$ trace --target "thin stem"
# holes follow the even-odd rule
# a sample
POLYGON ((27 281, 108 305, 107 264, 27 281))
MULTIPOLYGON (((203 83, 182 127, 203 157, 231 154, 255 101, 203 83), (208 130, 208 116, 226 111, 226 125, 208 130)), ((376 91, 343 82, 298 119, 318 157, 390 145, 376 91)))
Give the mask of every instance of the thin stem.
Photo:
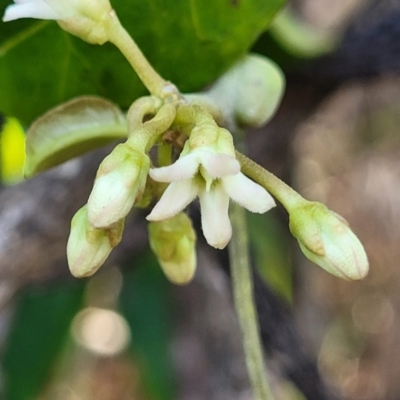
POLYGON ((241 153, 236 150, 236 156, 241 165, 241 169, 243 173, 258 183, 271 193, 285 208, 289 213, 292 208, 306 201, 303 197, 293 189, 277 177, 241 153))
POLYGON ((112 43, 119 49, 126 58, 136 72, 143 83, 152 95, 159 97, 163 97, 164 88, 169 85, 154 69, 143 54, 138 46, 119 21, 115 13, 114 13, 108 29, 109 35, 108 39, 112 43))
POLYGON ((133 126, 133 130, 130 129, 130 123, 134 124, 138 122, 136 117, 141 114, 131 107, 128 113, 128 126, 129 134, 128 141, 133 147, 141 149, 146 152, 150 150, 154 143, 162 133, 166 131, 171 125, 176 115, 176 109, 174 104, 168 103, 162 106, 151 120, 145 122, 140 126, 133 126))
POLYGON ((260 338, 258 321, 254 303, 253 290, 253 284, 248 251, 248 243, 245 210, 237 204, 232 204, 230 215, 233 228, 233 235, 229 245, 229 251, 232 281, 235 306, 241 330, 246 362, 255 400, 273 400, 268 381, 260 338))
POLYGON ((143 120, 145 116, 151 114, 155 115, 162 105, 161 100, 155 97, 151 96, 145 96, 138 99, 131 105, 127 113, 128 133, 128 137, 137 129, 143 126, 143 120))

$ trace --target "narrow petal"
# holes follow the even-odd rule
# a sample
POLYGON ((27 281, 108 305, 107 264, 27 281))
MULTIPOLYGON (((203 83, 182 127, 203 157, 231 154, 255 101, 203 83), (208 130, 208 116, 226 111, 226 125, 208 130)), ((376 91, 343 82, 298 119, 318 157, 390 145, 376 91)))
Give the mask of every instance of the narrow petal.
POLYGON ((250 211, 256 213, 265 213, 276 205, 275 202, 271 196, 263 187, 249 179, 242 173, 235 174, 237 175, 224 177, 221 181, 224 189, 233 200, 250 211))
POLYGON ((204 189, 200 191, 199 195, 201 208, 201 216, 203 233, 208 244, 219 249, 223 249, 228 243, 232 235, 232 228, 230 222, 228 213, 229 203, 229 197, 220 184, 217 184, 208 192, 204 189))
POLYGON ((198 151, 201 163, 210 175, 215 178, 219 178, 225 176, 237 174, 240 170, 240 165, 238 161, 232 156, 226 154, 220 153, 215 154, 209 151, 204 151, 200 150, 198 151))
POLYGON ((161 221, 170 218, 185 208, 188 204, 194 200, 198 193, 198 186, 192 179, 176 182, 172 182, 165 191, 159 201, 147 217, 147 220, 152 221, 161 221))
POLYGON ((199 164, 196 160, 196 155, 193 153, 188 155, 184 156, 171 165, 164 167, 152 169, 151 168, 149 173, 152 179, 159 182, 168 182, 179 181, 189 179, 193 177, 199 168, 199 164))
POLYGON ((3 17, 3 21, 6 22, 22 18, 30 18, 43 19, 56 20, 62 17, 57 13, 49 6, 45 2, 41 0, 34 0, 32 1, 20 1, 19 4, 15 4, 11 5, 6 8, 5 13, 3 17))

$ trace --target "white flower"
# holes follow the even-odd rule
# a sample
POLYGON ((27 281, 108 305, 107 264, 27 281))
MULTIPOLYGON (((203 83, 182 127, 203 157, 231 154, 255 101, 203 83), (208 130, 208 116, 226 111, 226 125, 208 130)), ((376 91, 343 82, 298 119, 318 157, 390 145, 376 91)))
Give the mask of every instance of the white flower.
POLYGON ((108 40, 105 23, 112 9, 109 0, 14 0, 14 4, 8 6, 3 17, 4 22, 10 21, 22 18, 30 18, 50 20, 56 20, 63 29, 91 43, 102 44, 108 40))
POLYGON ((251 211, 258 213, 264 213, 274 206, 275 202, 265 189, 252 181, 240 172, 240 165, 235 156, 231 135, 228 131, 222 128, 218 128, 218 134, 213 144, 209 144, 203 136, 192 133, 179 159, 173 164, 169 166, 150 170, 150 175, 155 181, 164 182, 171 182, 159 201, 155 206, 147 219, 151 221, 159 221, 167 219, 177 214, 198 196, 200 201, 203 233, 208 243, 213 247, 221 249, 225 247, 231 238, 232 232, 228 211, 230 198, 251 211))

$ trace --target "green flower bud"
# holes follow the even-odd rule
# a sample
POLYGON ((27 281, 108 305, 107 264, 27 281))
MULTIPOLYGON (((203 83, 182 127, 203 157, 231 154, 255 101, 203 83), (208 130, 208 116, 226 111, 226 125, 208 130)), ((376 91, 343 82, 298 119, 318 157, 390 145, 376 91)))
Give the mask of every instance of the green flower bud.
POLYGON ((196 239, 196 235, 189 217, 185 213, 180 213, 171 218, 163 221, 150 222, 148 226, 150 246, 157 258, 166 276, 171 282, 182 285, 187 283, 193 278, 196 267, 196 252, 195 247, 196 239))
POLYGON ((67 257, 70 270, 75 277, 84 277, 89 276, 95 273, 105 261, 114 247, 121 241, 122 234, 124 226, 124 220, 121 220, 108 229, 97 229, 92 227, 89 223, 87 217, 87 206, 85 205, 73 217, 71 223, 71 230, 67 245, 67 257))
POLYGON ((99 167, 91 194, 88 200, 88 218, 91 225, 97 228, 107 228, 126 216, 132 208, 136 201, 139 201, 144 191, 150 164, 149 158, 144 152, 133 148, 128 143, 124 143, 116 146, 112 152, 103 160, 99 167))
POLYGON ((340 216, 330 210, 322 204, 317 202, 307 202, 290 210, 290 229, 292 233, 298 240, 301 250, 308 259, 335 276, 348 280, 358 280, 365 277, 369 269, 368 260, 364 249, 361 243, 349 227, 347 222, 340 216))
MULTIPOLYGON (((258 127, 264 125, 274 114, 281 100, 285 86, 285 79, 283 74, 279 67, 273 62, 267 58, 259 55, 252 54, 245 57, 235 65, 221 77, 209 91, 208 95, 216 104, 226 105, 222 108, 230 111, 242 125, 258 127)), ((226 110, 223 114, 227 114, 226 110)))

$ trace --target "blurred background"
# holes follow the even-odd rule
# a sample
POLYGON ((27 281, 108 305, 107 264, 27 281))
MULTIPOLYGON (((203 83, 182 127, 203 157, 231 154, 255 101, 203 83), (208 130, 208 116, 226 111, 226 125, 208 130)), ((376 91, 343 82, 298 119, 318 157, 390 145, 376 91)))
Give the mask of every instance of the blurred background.
MULTIPOLYGON (((399 271, 400 249, 400 46, 400 3, 396 1, 338 0, 292 0, 289 13, 256 41, 253 50, 269 56, 282 66, 288 78, 287 91, 277 115, 265 128, 248 132, 246 138, 249 155, 293 186, 307 199, 320 201, 345 218, 365 246, 370 262, 370 274, 361 282, 345 282, 331 276, 306 260, 288 231, 286 214, 280 207, 264 216, 248 215, 252 257, 255 269, 255 289, 263 341, 276 400, 397 400, 400 396, 400 280, 399 271)), ((175 287, 167 281, 148 249, 143 214, 139 212, 133 214, 120 250, 101 271, 92 278, 78 281, 69 276, 65 260, 65 245, 70 217, 87 196, 102 151, 68 163, 31 181, 19 183, 22 177, 24 129, 12 115, 2 115, 0 145, 2 185, 0 191, 0 342, 1 349, 0 397, 9 400, 233 400, 252 399, 243 358, 239 332, 232 303, 226 253, 207 248, 200 238, 198 270, 194 281, 184 287, 175 287)), ((191 211, 195 221, 199 217, 195 207, 191 211)))

